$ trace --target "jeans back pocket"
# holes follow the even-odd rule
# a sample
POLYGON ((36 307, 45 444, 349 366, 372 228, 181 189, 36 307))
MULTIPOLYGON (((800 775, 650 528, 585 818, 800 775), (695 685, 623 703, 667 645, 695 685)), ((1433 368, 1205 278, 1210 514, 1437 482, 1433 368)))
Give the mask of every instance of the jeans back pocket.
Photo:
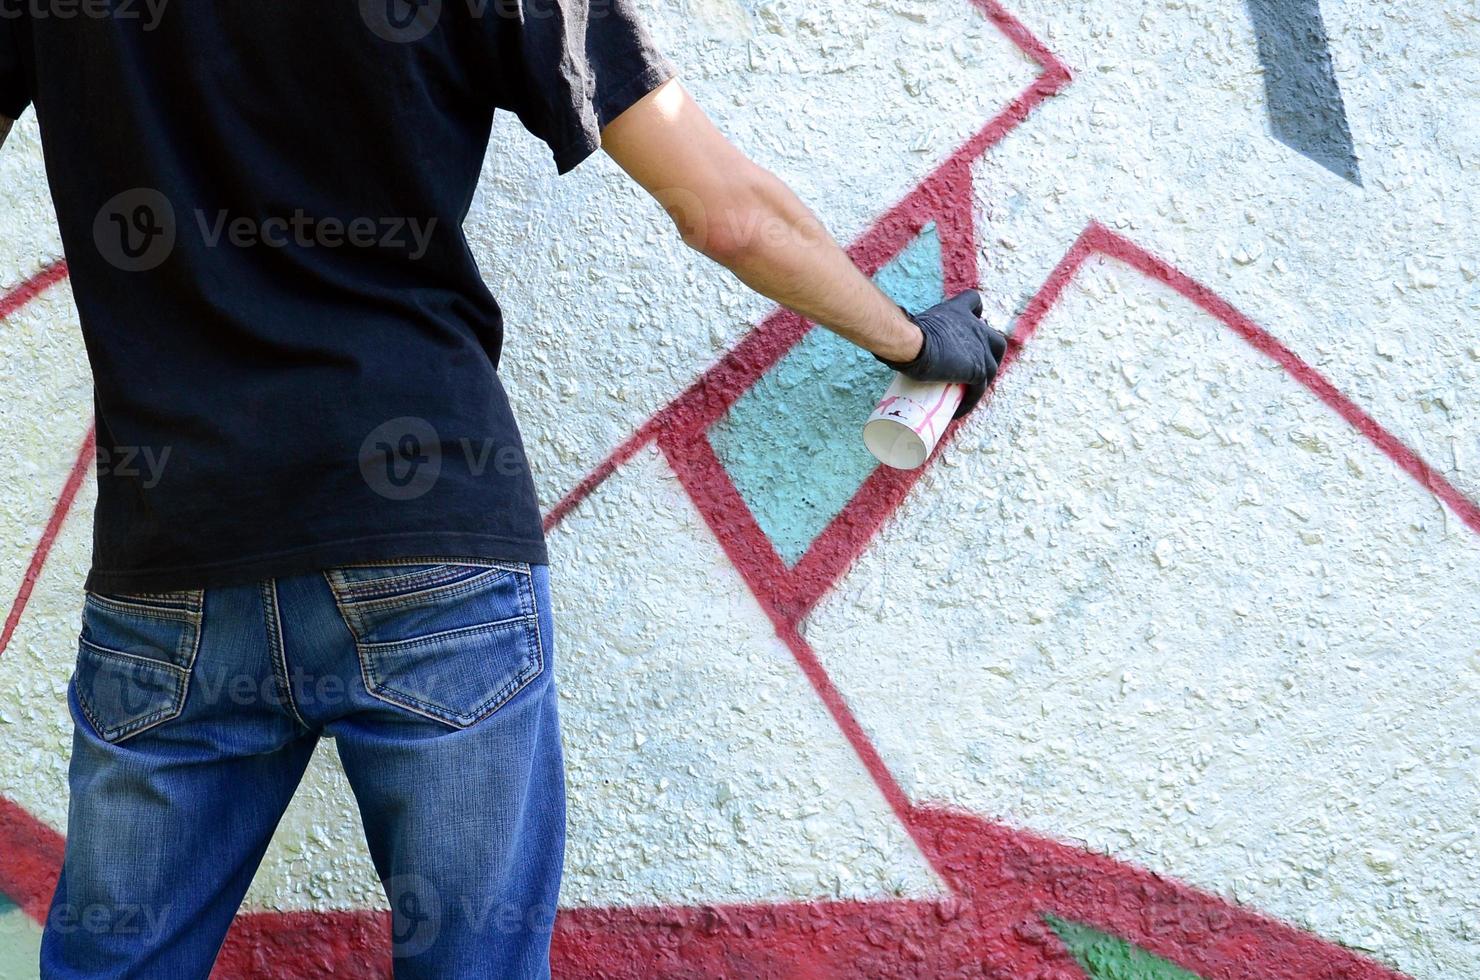
POLYGON ((494 713, 543 672, 544 663, 535 592, 529 565, 515 562, 467 560, 410 560, 333 568, 324 573, 344 621, 353 635, 366 690, 378 699, 456 728, 466 728, 494 713))
POLYGON ((178 716, 184 708, 191 670, 199 647, 204 592, 192 591, 121 596, 86 593, 77 661, 71 681, 79 709, 98 735, 108 742, 118 743, 178 716))

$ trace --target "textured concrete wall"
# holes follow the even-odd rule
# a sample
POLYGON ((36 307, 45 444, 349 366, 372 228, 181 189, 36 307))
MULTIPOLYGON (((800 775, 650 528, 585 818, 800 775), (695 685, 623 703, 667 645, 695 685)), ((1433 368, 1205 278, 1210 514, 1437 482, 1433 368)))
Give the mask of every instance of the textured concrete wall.
MULTIPOLYGON (((1017 340, 997 390, 917 479, 873 470, 856 430, 886 378, 869 359, 748 294, 683 250, 658 210, 602 159, 557 180, 542 147, 502 118, 469 231, 511 330, 506 371, 550 518, 573 810, 558 960, 567 975, 1158 977, 1480 977, 1480 309, 1480 18, 1470 0, 1315 2, 973 0, 691 0, 650 6, 653 29, 722 128, 796 187, 891 294, 914 305, 979 281, 993 322, 1017 340)), ((0 594, 13 601, 0 649, 0 976, 26 976, 66 809, 64 699, 88 558, 90 384, 42 175, 35 120, 25 119, 0 157, 0 594)), ((346 781, 322 751, 262 866, 226 961, 231 975, 375 974, 383 960, 377 892, 346 781)))

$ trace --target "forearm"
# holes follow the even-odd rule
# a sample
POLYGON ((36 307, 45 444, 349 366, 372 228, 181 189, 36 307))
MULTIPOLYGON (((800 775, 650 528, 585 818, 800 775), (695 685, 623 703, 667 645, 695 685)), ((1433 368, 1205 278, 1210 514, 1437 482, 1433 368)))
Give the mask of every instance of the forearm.
POLYGON ((861 272, 814 215, 782 181, 756 166, 746 179, 747 191, 737 194, 730 212, 713 216, 711 234, 690 243, 729 269, 747 286, 866 349, 894 361, 910 361, 919 350, 921 334, 888 296, 861 272))
POLYGON ((688 244, 731 270, 748 286, 863 347, 893 361, 910 361, 920 349, 921 332, 853 263, 801 201, 779 179, 751 161, 726 140, 676 81, 667 82, 608 125, 602 134, 604 149, 664 206, 688 244))

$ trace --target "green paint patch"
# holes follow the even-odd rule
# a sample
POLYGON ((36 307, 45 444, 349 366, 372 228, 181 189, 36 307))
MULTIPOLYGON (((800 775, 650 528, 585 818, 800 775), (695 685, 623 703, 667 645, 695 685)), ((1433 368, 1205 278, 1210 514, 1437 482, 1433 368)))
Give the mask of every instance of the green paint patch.
POLYGON ((1092 980, 1202 980, 1197 975, 1115 936, 1052 916, 1045 916, 1046 920, 1092 980))
POLYGON ((0 893, 0 977, 4 980, 32 980, 39 976, 39 957, 41 930, 14 902, 0 893))

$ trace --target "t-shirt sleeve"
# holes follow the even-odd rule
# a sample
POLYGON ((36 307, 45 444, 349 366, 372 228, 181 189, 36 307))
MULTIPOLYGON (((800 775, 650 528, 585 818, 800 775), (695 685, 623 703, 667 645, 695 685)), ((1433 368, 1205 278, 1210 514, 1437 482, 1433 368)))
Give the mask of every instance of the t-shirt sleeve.
POLYGON ((600 129, 677 72, 675 67, 658 49, 639 19, 633 0, 506 0, 496 44, 497 107, 515 112, 525 127, 551 148, 559 174, 565 174, 600 147, 600 129))
POLYGON ((22 41, 24 26, 21 19, 25 14, 21 5, 0 0, 0 116, 11 119, 18 118, 31 101, 22 55, 22 41))

